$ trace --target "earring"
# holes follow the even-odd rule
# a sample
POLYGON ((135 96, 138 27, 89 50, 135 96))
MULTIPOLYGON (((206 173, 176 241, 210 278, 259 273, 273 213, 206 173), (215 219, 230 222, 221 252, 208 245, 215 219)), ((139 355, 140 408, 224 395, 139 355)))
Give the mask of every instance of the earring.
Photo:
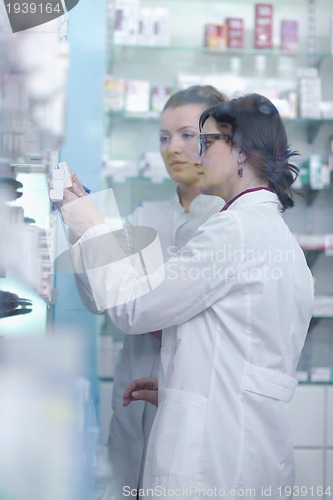
POLYGON ((239 162, 238 174, 241 179, 243 176, 243 175, 244 167, 243 169, 244 162, 240 163, 242 162, 239 162))
POLYGON ((239 177, 243 177, 244 169, 244 164, 246 159, 244 155, 241 154, 239 157, 238 162, 238 167, 239 165, 238 172, 239 177))

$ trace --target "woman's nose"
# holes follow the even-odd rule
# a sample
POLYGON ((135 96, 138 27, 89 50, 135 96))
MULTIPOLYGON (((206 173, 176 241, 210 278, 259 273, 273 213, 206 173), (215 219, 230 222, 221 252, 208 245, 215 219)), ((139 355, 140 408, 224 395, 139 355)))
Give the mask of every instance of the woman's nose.
POLYGON ((194 163, 200 165, 202 165, 203 159, 203 157, 197 152, 195 156, 194 163))
POLYGON ((169 145, 169 150, 171 150, 173 152, 181 152, 182 150, 182 146, 181 141, 177 136, 173 136, 170 140, 169 145))

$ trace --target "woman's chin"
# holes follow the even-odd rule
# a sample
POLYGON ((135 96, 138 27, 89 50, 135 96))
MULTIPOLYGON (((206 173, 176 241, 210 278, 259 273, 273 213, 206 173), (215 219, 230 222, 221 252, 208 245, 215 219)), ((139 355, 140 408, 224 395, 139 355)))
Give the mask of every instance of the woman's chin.
POLYGON ((198 183, 199 190, 201 194, 211 195, 213 190, 213 188, 205 183, 201 178, 199 175, 199 185, 198 183))
POLYGON ((196 175, 194 174, 192 175, 187 172, 174 172, 170 173, 169 171, 169 175, 172 180, 177 183, 180 184, 188 185, 188 186, 192 185, 197 184, 198 180, 196 175))

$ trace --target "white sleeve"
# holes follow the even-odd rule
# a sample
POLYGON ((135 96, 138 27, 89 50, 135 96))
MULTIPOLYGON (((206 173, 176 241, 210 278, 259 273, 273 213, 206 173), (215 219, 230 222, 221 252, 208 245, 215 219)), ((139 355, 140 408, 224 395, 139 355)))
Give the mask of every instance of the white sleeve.
MULTIPOLYGON (((97 302, 109 315, 118 328, 129 334, 137 334, 161 329, 181 324, 203 311, 227 293, 232 281, 228 279, 237 263, 233 259, 229 262, 227 258, 217 258, 219 252, 240 248, 242 243, 241 232, 237 220, 231 213, 226 212, 211 217, 206 223, 201 226, 191 241, 169 260, 147 277, 139 266, 143 259, 117 259, 117 252, 114 248, 115 254, 109 257, 111 263, 105 263, 105 245, 102 240, 94 248, 94 254, 85 248, 83 235, 80 242, 82 257, 92 290, 97 302)), ((112 234, 107 235, 101 231, 102 238, 108 237, 108 249, 112 248, 112 234)))
MULTIPOLYGON (((79 260, 81 266, 82 266, 81 256, 79 256, 80 252, 79 246, 79 242, 76 242, 73 246, 70 253, 71 258, 73 266, 76 270, 75 274, 75 278, 76 286, 82 302, 87 309, 91 312, 95 314, 100 314, 105 312, 101 305, 97 303, 93 293, 91 289, 89 281, 87 275, 81 267, 81 273, 77 266, 79 260), (74 264, 74 259, 76 261, 74 264)), ((140 206, 131 213, 131 214, 127 216, 124 223, 124 227, 133 227, 139 225, 140 215, 140 206)), ((93 229, 93 232, 90 231, 86 233, 86 238, 95 234, 95 229, 93 229)), ((102 231, 106 232, 105 227, 102 231)))
MULTIPOLYGON (((95 314, 101 314, 105 312, 102 306, 96 300, 92 291, 87 275, 83 266, 83 261, 81 253, 81 248, 80 241, 83 236, 70 248, 70 259, 73 267, 76 285, 82 302, 87 309, 91 312, 95 314)), ((97 227, 98 233, 99 235, 101 231, 109 233, 109 229, 103 225, 96 226, 85 233, 85 238, 94 237, 95 232, 97 227)))

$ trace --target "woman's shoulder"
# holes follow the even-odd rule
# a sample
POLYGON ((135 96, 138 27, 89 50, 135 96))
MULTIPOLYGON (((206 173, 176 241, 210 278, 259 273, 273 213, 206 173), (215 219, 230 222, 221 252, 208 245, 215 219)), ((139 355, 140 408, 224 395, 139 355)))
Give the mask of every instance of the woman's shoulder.
POLYGON ((211 215, 204 223, 200 225, 195 235, 201 240, 218 247, 222 244, 228 241, 230 245, 236 244, 239 242, 242 231, 241 225, 234 213, 226 211, 220 211, 211 215))
POLYGON ((169 214, 176 206, 174 198, 162 201, 153 201, 140 203, 140 204, 126 219, 128 224, 137 224, 146 225, 153 224, 155 227, 155 222, 157 221, 167 213, 169 214))

